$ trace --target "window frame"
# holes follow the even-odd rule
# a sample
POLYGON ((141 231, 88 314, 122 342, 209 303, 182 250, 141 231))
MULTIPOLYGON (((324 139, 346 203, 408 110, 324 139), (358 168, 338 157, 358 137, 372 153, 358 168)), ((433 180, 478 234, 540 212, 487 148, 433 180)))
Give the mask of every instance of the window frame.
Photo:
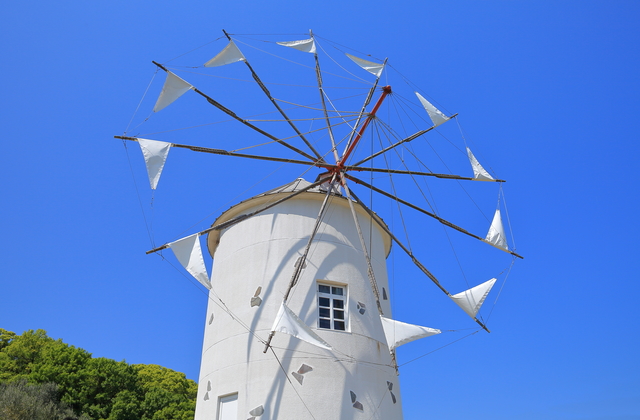
POLYGON ((348 288, 346 284, 327 281, 325 280, 319 280, 316 282, 317 326, 318 329, 342 332, 350 332, 350 327, 348 305, 348 288), (344 329, 336 328, 336 322, 344 322, 344 329), (329 306, 325 305, 321 305, 321 299, 329 299, 329 306), (335 288, 342 288, 342 295, 333 292, 335 288), (330 287, 329 292, 321 291, 321 286, 330 287), (322 321, 329 321, 329 328, 321 325, 322 321), (342 301, 342 307, 336 306, 336 301, 342 301), (335 315, 343 313, 343 320, 335 315), (324 312, 322 313, 328 309, 329 313, 328 317, 324 312))
POLYGON ((216 419, 219 420, 227 420, 228 416, 222 417, 224 413, 223 412, 223 408, 225 404, 230 403, 227 407, 231 409, 235 408, 235 413, 232 413, 232 418, 236 419, 238 415, 238 398, 239 396, 237 392, 233 393, 222 395, 218 397, 218 403, 216 419))

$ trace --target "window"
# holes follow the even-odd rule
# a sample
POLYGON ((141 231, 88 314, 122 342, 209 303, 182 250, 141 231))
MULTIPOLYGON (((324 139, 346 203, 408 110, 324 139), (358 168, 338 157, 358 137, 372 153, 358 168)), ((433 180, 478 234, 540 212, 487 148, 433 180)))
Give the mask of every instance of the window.
POLYGON ((318 328, 346 331, 348 319, 347 312, 347 307, 346 286, 341 286, 318 283, 318 328))
POLYGON ((238 393, 219 397, 218 404, 218 420, 237 420, 238 416, 238 393))

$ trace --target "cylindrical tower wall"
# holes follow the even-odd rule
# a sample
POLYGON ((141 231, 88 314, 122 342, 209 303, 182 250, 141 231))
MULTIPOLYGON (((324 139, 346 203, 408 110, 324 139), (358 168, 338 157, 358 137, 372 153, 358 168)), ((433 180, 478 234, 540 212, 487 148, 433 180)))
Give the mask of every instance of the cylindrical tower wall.
MULTIPOLYGON (((292 276, 296 262, 303 252, 312 231, 325 193, 307 192, 209 237, 209 247, 215 254, 206 324, 195 420, 227 420, 221 410, 237 410, 238 419, 364 419, 402 419, 402 414, 398 378, 392 363, 367 272, 365 260, 348 202, 341 196, 331 196, 330 205, 314 241, 300 279, 291 292, 286 305, 334 349, 325 350, 285 334, 277 332, 266 355, 262 341, 267 338, 292 276), (321 312, 321 296, 334 301, 344 300, 345 331, 320 328, 320 320, 327 312, 321 312), (252 299, 259 287, 260 305, 252 306, 252 299), (335 291, 344 295, 330 295, 335 291)), ((361 208, 357 213, 374 270, 384 315, 391 318, 385 258, 388 253, 389 238, 361 208)), ((223 214, 217 223, 265 205, 263 196, 240 204, 223 214)), ((282 198, 280 193, 267 199, 282 198)))

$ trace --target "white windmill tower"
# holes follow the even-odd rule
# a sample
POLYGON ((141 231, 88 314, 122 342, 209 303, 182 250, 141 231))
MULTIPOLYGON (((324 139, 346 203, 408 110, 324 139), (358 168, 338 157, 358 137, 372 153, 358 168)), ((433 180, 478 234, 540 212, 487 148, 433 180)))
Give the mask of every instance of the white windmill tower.
MULTIPOLYGON (((215 287, 215 296, 211 296, 205 333, 196 419, 227 418, 315 418, 320 419, 361 418, 400 419, 402 415, 397 377, 378 310, 378 304, 385 316, 391 317, 385 262, 392 240, 357 203, 353 207, 367 248, 364 252, 348 200, 331 189, 299 179, 290 184, 238 204, 219 217, 215 224, 223 223, 240 215, 255 211, 298 192, 296 196, 222 231, 216 230, 209 234, 207 246, 216 260, 211 279, 215 287), (277 332, 266 349, 254 336, 266 337, 273 331, 277 332), (366 260, 368 254, 374 275, 369 275, 366 260), (225 302, 226 308, 220 308, 218 298, 225 302)), ((437 331, 425 329, 411 334, 429 334, 437 331)))
MULTIPOLYGON (((205 64, 206 68, 244 61, 256 82, 310 151, 304 151, 243 118, 159 64, 168 75, 154 111, 161 110, 191 89, 230 117, 302 156, 306 160, 268 157, 117 135, 117 139, 138 141, 145 157, 151 185, 155 189, 170 147, 188 148, 194 151, 311 166, 325 170, 313 183, 300 179, 242 202, 225 211, 210 228, 148 252, 171 248, 186 269, 210 290, 195 420, 263 419, 403 419, 395 351, 397 346, 441 331, 392 320, 386 262, 393 241, 410 256, 419 269, 483 328, 476 315, 496 279, 491 280, 453 296, 350 188, 355 182, 387 197, 392 195, 352 175, 356 171, 380 171, 361 165, 421 136, 449 119, 418 93, 418 99, 433 125, 403 138, 349 166, 349 160, 391 88, 385 85, 375 105, 368 109, 384 65, 349 56, 354 62, 377 77, 361 109, 356 113, 342 144, 335 140, 324 90, 314 37, 307 40, 279 43, 314 55, 318 86, 334 163, 327 162, 275 100, 231 38, 223 51, 205 64), (215 261, 211 277, 207 274, 198 237, 208 233, 207 248, 215 261)), ((486 238, 474 235, 439 216, 394 196, 395 200, 432 217, 447 226, 519 257, 514 251, 508 249, 498 210, 486 238)), ((383 170, 392 173, 463 180, 503 182, 490 176, 467 149, 474 177, 388 169, 383 170)))

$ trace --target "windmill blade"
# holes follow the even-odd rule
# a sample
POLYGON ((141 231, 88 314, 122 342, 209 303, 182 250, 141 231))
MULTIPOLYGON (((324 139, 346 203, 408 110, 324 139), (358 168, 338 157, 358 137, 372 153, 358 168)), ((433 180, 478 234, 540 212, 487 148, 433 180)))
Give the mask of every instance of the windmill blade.
MULTIPOLYGON (((286 114, 278 104, 253 68, 245 56, 244 62, 250 71, 254 79, 261 89, 284 118, 297 134, 305 143, 316 156, 319 161, 324 162, 324 158, 322 156, 312 145, 304 136, 293 122, 286 114)), ((223 30, 224 33, 229 40, 232 41, 230 36, 223 30)))
POLYGON ((410 136, 406 137, 405 139, 401 140, 382 150, 377 152, 351 166, 357 166, 374 158, 402 144, 413 140, 421 136, 434 129, 433 125, 432 127, 428 128, 429 129, 419 131, 410 136))
MULTIPOLYGON (((468 231, 463 228, 452 223, 432 213, 389 193, 350 175, 344 174, 345 177, 357 183, 367 187, 374 191, 399 202, 405 205, 431 217, 435 219, 442 224, 466 235, 481 241, 487 243, 485 239, 468 231)), ((524 258, 513 251, 501 249, 503 251, 522 259, 524 258)))
MULTIPOLYGON (((239 117, 238 115, 215 100, 198 89, 194 87, 193 91, 204 97, 208 102, 236 120, 265 136, 277 142, 303 156, 313 161, 317 159, 305 152, 274 136, 252 124, 246 120, 239 117)), ((168 69, 162 65, 154 61, 151 61, 157 66, 168 73, 168 69)))
MULTIPOLYGON (((379 81, 379 77, 378 77, 369 91, 368 95, 359 113, 357 122, 354 126, 354 130, 351 132, 350 137, 346 144, 344 149, 343 154, 344 155, 348 149, 353 139, 356 134, 355 128, 357 128, 364 114, 365 114, 366 108, 369 104, 378 85, 379 81)), ((386 65, 387 60, 386 58, 383 65, 386 65)))
POLYGON ((375 297, 378 310, 380 316, 384 316, 380 302, 380 296, 371 261, 362 232, 353 203, 352 195, 344 178, 342 181, 342 185, 345 190, 350 208, 361 244, 367 266, 367 274, 371 285, 372 291, 375 297))
MULTIPOLYGON (((412 253, 389 229, 375 214, 374 212, 365 205, 363 201, 358 198, 352 191, 351 194, 362 207, 392 239, 411 259, 414 264, 442 291, 451 299, 453 295, 445 289, 439 281, 412 253)), ((475 322, 482 327, 485 331, 490 332, 490 330, 485 326, 483 322, 479 320, 474 316, 473 318, 475 322)))
MULTIPOLYGON (((475 178, 459 176, 460 175, 446 174, 442 174, 430 172, 411 171, 399 170, 388 169, 382 168, 370 168, 358 166, 345 166, 345 170, 349 171, 368 172, 375 172, 393 174, 415 175, 418 176, 431 176, 445 179, 468 180, 475 181, 475 178)), ((505 182, 507 181, 496 179, 492 182, 505 182)))
MULTIPOLYGON (((324 116, 332 147, 333 154, 336 164, 339 160, 339 156, 336 147, 335 139, 332 127, 330 123, 328 112, 326 105, 325 98, 325 93, 323 87, 322 75, 321 73, 320 64, 317 53, 314 46, 313 52, 314 56, 315 64, 315 69, 318 88, 320 95, 322 108, 324 116)), ((311 38, 313 41, 313 36, 311 33, 311 38)))
MULTIPOLYGON (((199 152, 230 156, 253 159, 279 162, 300 164, 308 166, 318 166, 318 161, 306 161, 257 155, 244 154, 218 149, 172 143, 171 146, 174 147, 188 149, 192 151, 199 152)), ((132 141, 138 141, 139 139, 135 137, 121 136, 114 136, 114 138, 132 141)), ((331 168, 336 165, 322 164, 322 167, 331 168)))
MULTIPOLYGON (((295 192, 266 206, 255 211, 237 216, 227 221, 218 224, 202 231, 198 233, 199 236, 215 230, 220 230, 234 225, 244 220, 276 206, 303 193, 328 181, 332 177, 326 177, 320 179, 313 183, 295 192)), ((169 247, 169 244, 165 244, 161 246, 145 252, 147 254, 154 253, 169 247)))

